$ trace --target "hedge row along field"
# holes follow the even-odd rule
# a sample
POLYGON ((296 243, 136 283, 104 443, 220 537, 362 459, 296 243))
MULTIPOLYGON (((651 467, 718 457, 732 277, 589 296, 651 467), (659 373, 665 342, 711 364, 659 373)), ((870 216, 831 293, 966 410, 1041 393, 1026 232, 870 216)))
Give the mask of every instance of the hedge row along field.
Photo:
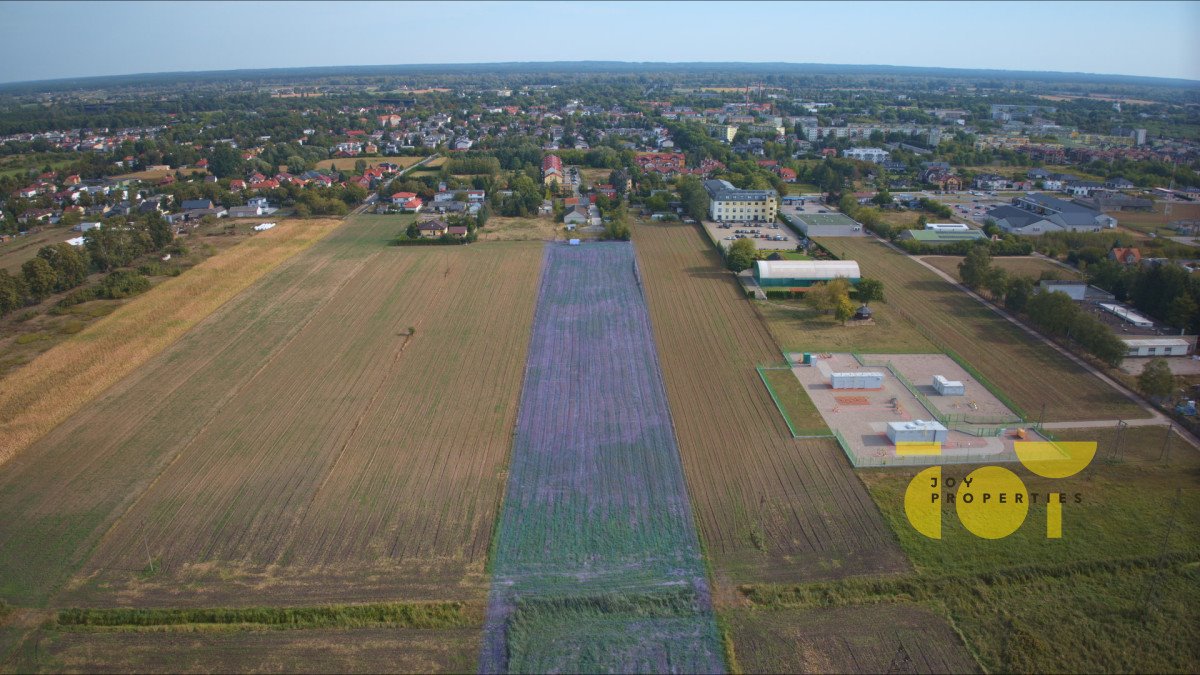
POLYGON ((873 239, 863 238, 824 239, 821 244, 840 257, 859 261, 864 275, 885 280, 887 304, 899 310, 909 322, 928 332, 939 347, 951 349, 986 376, 1032 418, 1037 419, 1045 405, 1045 421, 1067 421, 1145 418, 1147 413, 1116 390, 914 261, 873 239))
POLYGON ((22 367, 5 378, 0 389, 0 466, 85 405, 96 396, 141 366, 234 296, 243 291, 269 271, 332 231, 340 220, 290 220, 196 266, 186 274, 167 281, 22 367))
POLYGON ((90 606, 191 607, 369 602, 382 599, 483 600, 487 586, 483 570, 501 490, 532 316, 541 246, 523 243, 407 249, 386 246, 395 224, 356 218, 228 304, 172 347, 30 448, 0 476, 0 596, 15 603, 90 606))
POLYGON ((514 442, 507 493, 499 522, 481 672, 616 672, 659 671, 709 672, 722 669, 721 654, 699 547, 646 308, 638 283, 632 246, 625 243, 589 243, 582 246, 547 245, 514 442))
POLYGON ((634 236, 686 476, 705 547, 721 582, 796 581, 898 571, 908 567, 895 538, 834 440, 794 440, 754 367, 780 362, 781 356, 763 323, 695 225, 656 223, 636 226, 634 236))

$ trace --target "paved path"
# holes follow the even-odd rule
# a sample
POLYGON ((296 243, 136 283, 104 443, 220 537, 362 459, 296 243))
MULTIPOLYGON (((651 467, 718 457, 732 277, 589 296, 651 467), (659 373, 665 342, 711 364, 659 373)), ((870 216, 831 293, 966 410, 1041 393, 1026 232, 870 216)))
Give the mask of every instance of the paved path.
MULTIPOLYGON (((995 313, 1089 372, 1121 393, 1144 410, 1149 417, 1136 420, 1125 420, 1132 426, 1146 426, 1174 424, 1172 420, 1150 406, 1139 396, 1124 385, 1026 325, 981 296, 964 286, 951 276, 918 257, 910 256, 902 249, 886 241, 880 239, 884 244, 900 254, 905 255, 990 309, 995 313)), ((1047 423, 1042 426, 1053 429, 1088 428, 1115 426, 1118 420, 1102 420, 1047 423)), ((1184 439, 1195 448, 1200 448, 1200 440, 1184 429, 1176 425, 1177 430, 1184 439)))

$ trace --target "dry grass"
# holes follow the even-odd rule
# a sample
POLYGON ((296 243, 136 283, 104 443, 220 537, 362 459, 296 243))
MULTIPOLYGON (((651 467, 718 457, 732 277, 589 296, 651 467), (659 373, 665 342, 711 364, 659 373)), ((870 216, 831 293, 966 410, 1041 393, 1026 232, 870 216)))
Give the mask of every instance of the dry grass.
POLYGON ((6 378, 0 394, 0 464, 6 462, 109 387, 168 346, 198 322, 284 260, 315 242, 341 222, 329 219, 292 222, 266 232, 182 275, 166 282, 30 362, 6 378))
POLYGON ((22 264, 36 255, 38 250, 44 246, 62 242, 79 234, 65 227, 56 227, 46 226, 41 231, 31 234, 14 238, 0 245, 0 268, 13 273, 19 273, 22 264))
MULTIPOLYGON (((992 259, 993 266, 1004 270, 1011 276, 1021 276, 1039 279, 1041 274, 1046 273, 1054 274, 1058 279, 1069 280, 1083 279, 1083 275, 1078 270, 1064 267, 1044 258, 1032 257, 998 257, 992 259)), ((961 282, 958 266, 964 258, 960 256, 926 256, 922 259, 961 282)))
MULTIPOLYGON (((169 175, 174 175, 177 169, 156 169, 119 175, 116 179, 135 179, 145 181, 157 181, 169 175)), ((203 176, 208 174, 207 169, 193 167, 178 170, 186 176, 203 176)))
POLYGON ((554 221, 551 217, 524 218, 492 216, 487 221, 486 226, 479 231, 479 241, 540 241, 562 239, 566 232, 563 225, 554 221))
POLYGON ((368 168, 384 163, 391 163, 406 168, 419 162, 425 157, 415 156, 406 156, 402 157, 354 157, 336 158, 319 162, 315 167, 319 170, 336 169, 340 171, 353 170, 358 161, 365 161, 368 168))

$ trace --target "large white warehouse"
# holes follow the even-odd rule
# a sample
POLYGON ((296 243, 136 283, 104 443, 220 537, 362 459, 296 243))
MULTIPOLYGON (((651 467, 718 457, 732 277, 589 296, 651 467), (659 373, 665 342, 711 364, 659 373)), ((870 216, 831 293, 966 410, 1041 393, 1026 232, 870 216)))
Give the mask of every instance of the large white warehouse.
POLYGON ((770 260, 756 262, 755 277, 761 287, 807 287, 819 282, 826 282, 841 277, 848 279, 852 283, 857 283, 861 277, 859 265, 854 260, 832 261, 807 261, 770 260))

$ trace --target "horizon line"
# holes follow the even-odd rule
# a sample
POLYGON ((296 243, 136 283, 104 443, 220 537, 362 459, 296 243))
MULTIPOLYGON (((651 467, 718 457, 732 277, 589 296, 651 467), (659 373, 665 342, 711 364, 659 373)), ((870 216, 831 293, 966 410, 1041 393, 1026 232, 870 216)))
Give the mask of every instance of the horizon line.
POLYGON ((1047 70, 1043 71, 994 68, 955 68, 943 66, 921 66, 886 64, 863 64, 769 61, 628 61, 614 60, 532 61, 515 61, 436 63, 367 64, 312 66, 272 66, 248 68, 120 73, 115 74, 71 76, 32 80, 20 80, 0 82, 0 88, 119 78, 159 77, 172 75, 185 76, 250 73, 324 70, 386 68, 453 68, 587 64, 591 65, 652 66, 714 66, 809 67, 872 69, 884 69, 954 73, 958 77, 969 76, 973 73, 986 77, 999 75, 1018 76, 1026 75, 1101 78, 1115 78, 1159 81, 1163 84, 1170 83, 1200 86, 1200 80, 1163 76, 1047 70))

